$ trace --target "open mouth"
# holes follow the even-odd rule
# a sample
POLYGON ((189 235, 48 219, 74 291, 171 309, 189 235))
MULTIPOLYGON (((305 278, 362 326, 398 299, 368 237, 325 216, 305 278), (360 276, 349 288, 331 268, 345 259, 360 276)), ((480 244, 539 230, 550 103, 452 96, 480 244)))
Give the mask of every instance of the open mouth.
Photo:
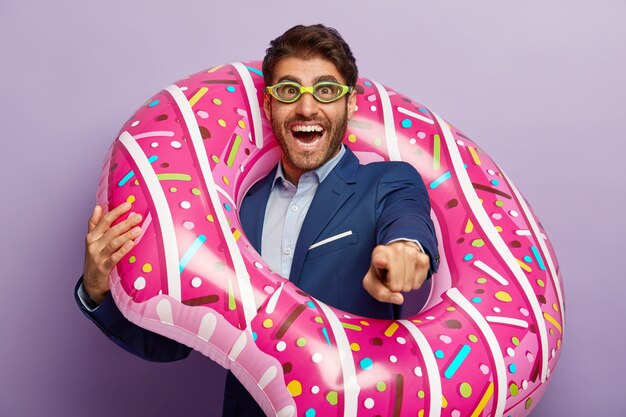
POLYGON ((304 125, 298 124, 291 126, 291 131, 292 135, 300 147, 305 148, 314 148, 319 142, 323 136, 324 132, 324 128, 320 124, 308 125, 304 125))

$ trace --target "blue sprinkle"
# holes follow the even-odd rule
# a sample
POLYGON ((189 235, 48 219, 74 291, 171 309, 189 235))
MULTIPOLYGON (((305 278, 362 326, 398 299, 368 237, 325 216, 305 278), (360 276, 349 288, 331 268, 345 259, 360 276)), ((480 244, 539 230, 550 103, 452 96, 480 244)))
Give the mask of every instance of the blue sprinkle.
POLYGON ((309 408, 305 413, 305 417, 315 417, 316 413, 315 409, 311 408, 309 408))
POLYGON ((509 365, 509 369, 510 373, 514 374, 515 372, 516 374, 516 365, 512 363, 512 364, 509 365))
POLYGON ((365 81, 364 84, 364 85, 368 86, 368 87, 372 85, 369 81, 365 81))
POLYGON ((158 160, 158 156, 157 155, 153 155, 148 158, 148 160, 151 164, 157 160, 158 160))
POLYGON ((401 121, 402 128, 410 128, 412 125, 412 121, 409 119, 406 118, 401 121))
POLYGON ((262 77, 263 75, 263 73, 259 70, 255 68, 248 66, 245 67, 249 70, 249 71, 254 73, 262 77))
POLYGON ((491 182, 492 185, 497 186, 499 185, 499 181, 496 179, 492 179, 491 182))
POLYGON ((463 261, 468 261, 472 259, 473 259, 473 254, 469 253, 465 255, 463 259, 465 260, 463 261))
POLYGON ((363 370, 367 370, 371 368, 373 364, 373 362, 370 358, 366 357, 360 361, 360 366, 363 370))
POLYGON ((443 359, 445 355, 444 355, 443 351, 439 350, 436 350, 434 353, 436 357, 436 358, 441 359, 443 359))
POLYGON ((312 308, 316 308, 314 303, 311 301, 309 301, 305 304, 309 307, 312 308))
POLYGON ((235 92, 235 87, 233 86, 227 86, 226 89, 227 91, 233 93, 231 92, 235 92))
POLYGON ((252 332, 253 341, 255 341, 256 343, 258 336, 256 332, 252 332))
POLYGON ((153 107, 159 104, 160 101, 158 100, 159 99, 155 100, 150 103, 149 103, 148 107, 153 107))
POLYGON ((429 186, 432 190, 436 188, 444 182, 451 178, 451 173, 452 172, 448 171, 443 174, 434 180, 429 186))
POLYGON ((532 257, 527 255, 523 257, 524 261, 529 263, 532 262, 532 257))
POLYGON ((479 297, 474 297, 476 298, 472 298, 472 302, 477 303, 481 303, 482 301, 483 300, 479 297))
POLYGON ((429 114, 429 112, 426 108, 420 107, 419 106, 418 110, 423 113, 428 114, 429 114))
POLYGON ((228 203, 224 203, 224 206, 227 211, 231 211, 231 207, 228 203))

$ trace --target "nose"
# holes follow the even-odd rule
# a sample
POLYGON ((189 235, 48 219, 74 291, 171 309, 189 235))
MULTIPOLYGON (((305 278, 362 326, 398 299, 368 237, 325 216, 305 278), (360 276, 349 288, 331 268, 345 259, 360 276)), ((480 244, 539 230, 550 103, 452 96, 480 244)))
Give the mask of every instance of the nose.
POLYGON ((319 110, 319 102, 314 98, 312 94, 304 93, 296 103, 296 110, 297 114, 301 115, 304 117, 309 117, 313 116, 317 114, 319 110))

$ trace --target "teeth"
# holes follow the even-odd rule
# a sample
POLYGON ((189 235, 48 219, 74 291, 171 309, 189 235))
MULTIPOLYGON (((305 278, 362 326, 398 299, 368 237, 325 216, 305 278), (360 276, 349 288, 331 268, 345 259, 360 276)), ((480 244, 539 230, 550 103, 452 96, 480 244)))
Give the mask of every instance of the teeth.
POLYGON ((316 125, 297 125, 292 127, 292 131, 297 132, 322 132, 323 130, 322 126, 316 125))

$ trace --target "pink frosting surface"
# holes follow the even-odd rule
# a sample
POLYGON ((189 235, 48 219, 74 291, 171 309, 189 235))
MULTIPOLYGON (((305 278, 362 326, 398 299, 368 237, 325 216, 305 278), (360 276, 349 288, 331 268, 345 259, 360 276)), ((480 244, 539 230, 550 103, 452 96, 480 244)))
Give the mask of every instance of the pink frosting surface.
POLYGON ((317 417, 324 416, 527 416, 542 395, 560 354, 564 320, 562 280, 553 249, 540 223, 513 183, 477 144, 424 106, 367 78, 358 79, 358 108, 343 140, 364 163, 379 160, 404 160, 418 169, 429 191, 442 261, 428 303, 420 313, 403 321, 377 320, 350 314, 321 303, 271 271, 244 236, 238 216, 238 207, 247 189, 278 162, 279 151, 261 107, 263 83, 259 61, 214 67, 183 79, 152 97, 126 122, 105 161, 97 199, 109 209, 127 200, 144 219, 138 244, 110 276, 113 296, 123 314, 136 324, 186 344, 234 372, 268 415, 317 417))

